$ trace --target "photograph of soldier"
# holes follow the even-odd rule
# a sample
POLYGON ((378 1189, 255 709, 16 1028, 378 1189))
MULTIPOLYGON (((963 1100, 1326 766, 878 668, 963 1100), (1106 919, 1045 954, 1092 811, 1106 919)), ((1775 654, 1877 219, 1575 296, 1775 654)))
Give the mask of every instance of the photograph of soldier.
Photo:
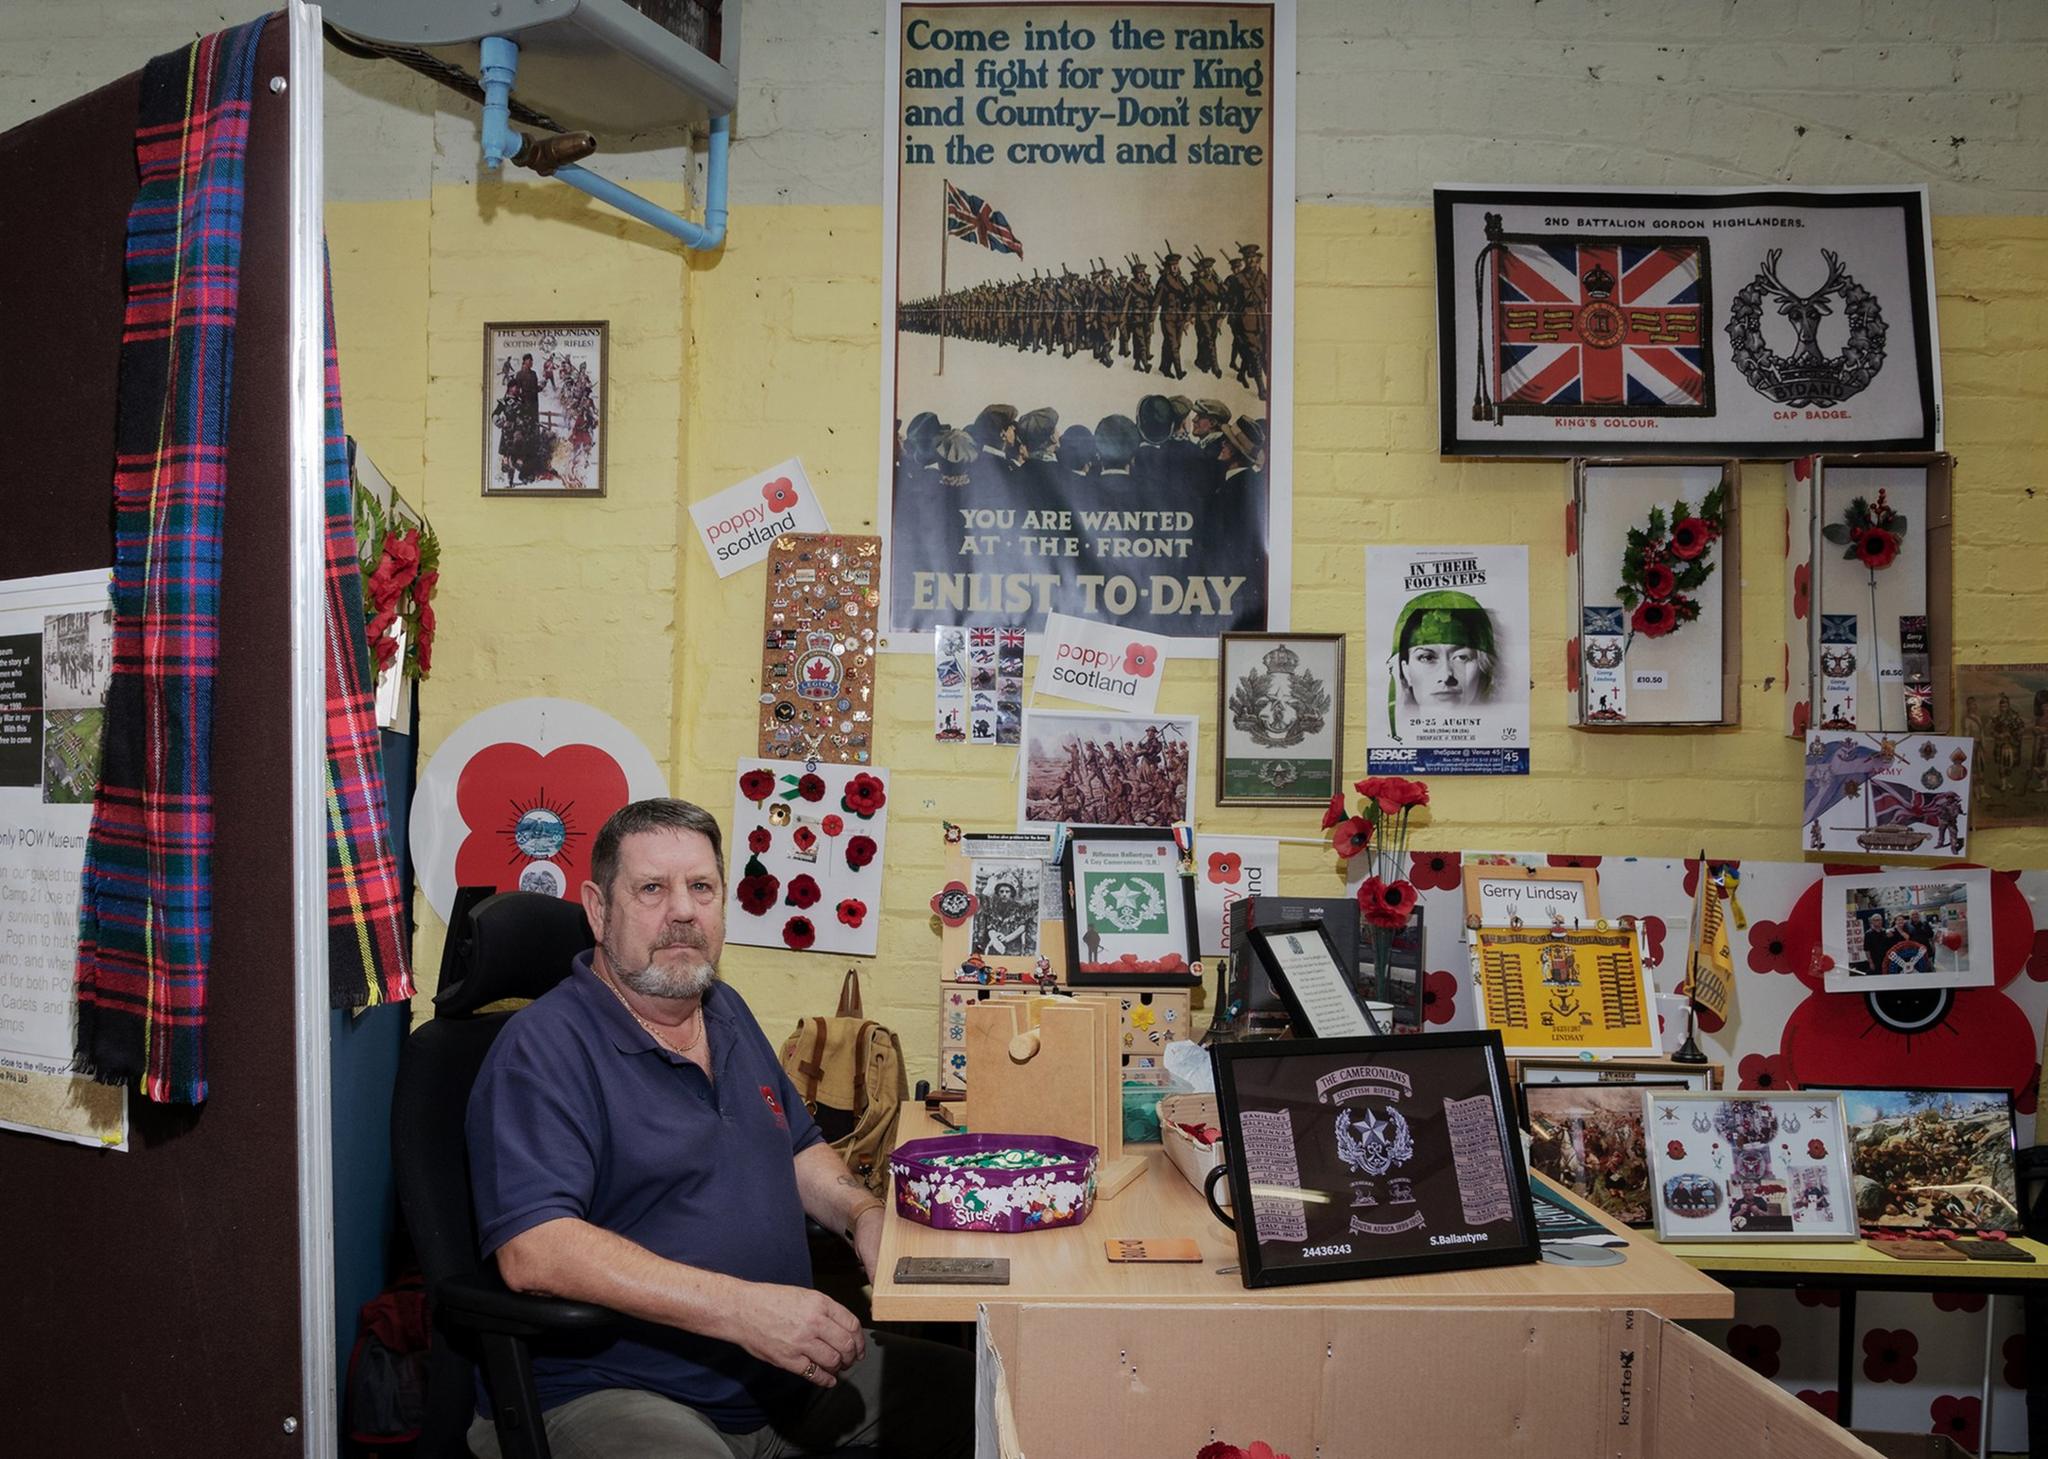
POLYGON ((1020 825, 1055 822, 1164 828, 1192 818, 1193 759, 1197 722, 1194 718, 1105 715, 1034 710, 1024 717, 1025 772, 1020 778, 1020 825))
POLYGON ((2048 664, 2015 664, 1961 664, 1955 669, 1956 734, 1976 739, 1976 779, 1970 817, 1981 826, 2048 825, 2048 664))
POLYGON ((1292 251, 1276 246, 1274 199, 1292 197, 1291 141, 1274 128, 1275 89, 1293 84, 1271 5, 983 5, 971 11, 974 30, 1093 35, 1093 45, 1041 46, 1001 63, 955 65, 916 39, 963 23, 959 8, 904 3, 892 18, 895 236, 887 246, 889 303, 884 322, 895 439, 885 445, 882 513, 889 526, 888 628, 905 633, 972 621, 1036 630, 1051 610, 1088 616, 1179 639, 1263 628, 1290 562, 1281 537, 1291 517, 1285 366, 1292 251), (1114 84, 1100 64, 1109 27, 1124 21, 1190 40, 1168 44, 1114 84), (928 467, 932 443, 952 428, 969 432, 977 450, 964 492, 928 467), (1197 429, 1194 397, 1213 409, 1197 429))
POLYGON ((490 370, 485 493, 600 495, 604 494, 602 435, 608 325, 600 324, 486 325, 486 355, 490 370))
POLYGON ((976 859, 974 865, 973 892, 978 901, 970 932, 970 954, 992 957, 1030 956, 1038 952, 1038 926, 1045 866, 1044 862, 976 859))

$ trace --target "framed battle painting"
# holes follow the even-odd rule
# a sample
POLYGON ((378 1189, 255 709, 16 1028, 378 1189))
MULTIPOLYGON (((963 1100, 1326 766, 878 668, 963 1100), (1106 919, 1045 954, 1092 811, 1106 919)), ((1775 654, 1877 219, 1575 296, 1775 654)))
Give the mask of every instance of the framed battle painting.
POLYGON ((1862 1224, 1882 1229, 1960 1233, 1995 1230, 2022 1235, 2023 1224, 2015 1173, 2015 1112, 2010 1090, 1840 1087, 1836 1088, 1844 1105, 1854 1175, 1858 1177, 1857 1215, 1862 1224))
POLYGON ((1222 635, 1218 679, 1218 805, 1324 805, 1341 787, 1345 638, 1340 634, 1227 633, 1222 635))
POLYGON ((608 321, 535 323, 489 323, 484 326, 484 407, 483 496, 604 497, 608 402, 608 321))
POLYGON ((1128 827, 1077 829, 1064 846, 1061 864, 1069 983, 1076 986, 1189 986, 1200 981, 1194 882, 1172 832, 1128 827))
POLYGON ((1539 1260, 1540 1248, 1499 1037, 1485 1032, 1218 1044, 1211 1049, 1227 1165, 1215 1178, 1228 1181, 1245 1287, 1333 1281, 1425 1270, 1517 1264, 1539 1260))
POLYGON ((1858 1224, 1849 1153, 1850 1138, 1841 1096, 1821 1093, 1698 1093, 1650 1088, 1641 1091, 1653 1213, 1658 1239, 1673 1242, 1856 1240, 1858 1224))

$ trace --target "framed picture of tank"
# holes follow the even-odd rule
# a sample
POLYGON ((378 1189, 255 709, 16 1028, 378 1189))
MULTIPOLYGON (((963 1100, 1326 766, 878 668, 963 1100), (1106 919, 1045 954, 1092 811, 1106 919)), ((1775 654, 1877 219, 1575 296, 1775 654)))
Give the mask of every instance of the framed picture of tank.
POLYGON ((483 437, 482 495, 489 497, 603 497, 606 493, 609 323, 607 322, 488 323, 484 326, 483 437))
POLYGON ((2015 1112, 2010 1090, 1836 1087, 1844 1108, 1858 1220, 1866 1227, 1904 1231, 1971 1232, 1993 1230, 2017 1233, 2023 1229, 2015 1175, 2015 1112))
POLYGON ((1324 806, 1342 786, 1345 639, 1343 634, 1224 633, 1219 654, 1217 790, 1218 805, 1324 806))

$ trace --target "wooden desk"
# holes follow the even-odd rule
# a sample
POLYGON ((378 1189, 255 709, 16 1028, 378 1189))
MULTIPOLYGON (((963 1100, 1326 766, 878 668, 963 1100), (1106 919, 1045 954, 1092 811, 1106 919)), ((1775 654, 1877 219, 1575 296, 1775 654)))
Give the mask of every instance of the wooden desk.
MULTIPOLYGON (((1990 1296, 2017 1295, 2027 1299, 2030 1331, 2038 1328, 2037 1318, 2048 1314, 2048 1243, 2021 1239, 2013 1243, 2036 1258, 2032 1263, 1968 1260, 1947 1262, 1900 1260, 1861 1242, 1768 1242, 1668 1243, 1662 1250, 1734 1287, 1814 1287, 1838 1291, 1837 1421, 1847 1427, 1853 1420, 1854 1376, 1861 1361, 1856 1314, 1857 1293, 1864 1290, 1983 1293, 1990 1296)), ((2048 1436, 2048 1365, 2030 1358, 2026 1372, 2031 1450, 2042 1453, 2048 1436)), ((1985 1372, 1980 1392, 1983 1438, 1988 1443, 1994 1386, 1990 1376, 1989 1336, 1997 1308, 1987 1302, 1985 1372)))
MULTIPOLYGON (((1081 1226, 1008 1235, 939 1231, 899 1218, 892 1199, 886 1210, 871 1312, 877 1321, 974 1321, 979 1303, 1050 1301, 1196 1305, 1240 1298, 1266 1305, 1414 1305, 1648 1308, 1668 1319, 1732 1317, 1733 1293, 1665 1252, 1647 1233, 1626 1232, 1625 1261, 1612 1267, 1570 1268, 1548 1263, 1247 1290, 1236 1273, 1217 1275, 1215 1269, 1238 1261, 1235 1235, 1214 1218, 1201 1197, 1155 1145, 1129 1147, 1146 1155, 1146 1173, 1113 1199, 1098 1202, 1081 1226), (897 1285, 892 1278, 897 1259, 904 1256, 1007 1256, 1012 1280, 1007 1286, 897 1285), (1201 1264, 1111 1263, 1103 1255, 1107 1239, 1193 1235, 1204 1254, 1201 1264)), ((945 1132, 915 1100, 902 1106, 898 1142, 945 1132)), ((1597 1212, 1586 1214, 1623 1231, 1597 1212)))

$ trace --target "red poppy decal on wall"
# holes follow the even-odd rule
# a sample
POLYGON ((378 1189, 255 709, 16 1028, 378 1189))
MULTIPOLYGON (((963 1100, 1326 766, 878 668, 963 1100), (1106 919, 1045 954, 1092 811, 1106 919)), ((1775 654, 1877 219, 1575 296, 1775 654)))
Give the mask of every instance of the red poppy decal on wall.
POLYGON ((788 477, 779 477, 764 485, 761 490, 762 496, 770 512, 778 514, 787 512, 798 504, 799 495, 788 477))
POLYGON ((1456 976, 1449 971, 1431 971, 1425 980, 1423 994, 1424 1016, 1427 1024, 1436 1025, 1450 1022, 1455 1015, 1459 984, 1456 976))
POLYGON ((1149 678, 1156 671, 1158 654, 1153 647, 1134 643, 1127 646, 1123 663, 1124 671, 1136 677, 1149 678))
POLYGON ((1862 1345, 1864 1353, 1863 1372, 1865 1377, 1876 1382, 1910 1383, 1917 1375, 1918 1338, 1911 1330, 1874 1328, 1864 1333, 1862 1345))
POLYGON ((1775 1377, 1781 1366, 1782 1335, 1775 1326, 1764 1324, 1753 1325, 1737 1324, 1730 1327, 1726 1336, 1727 1349, 1736 1359, 1766 1378, 1775 1377))
POLYGON ((1454 891, 1461 885, 1461 855, 1456 852, 1420 852, 1411 854, 1410 879, 1418 890, 1454 891))
POLYGON ((1233 885, 1240 881, 1242 873, 1242 858, 1240 853, 1230 852, 1213 852, 1208 857, 1208 879, 1212 884, 1233 885))
POLYGON ((573 899, 589 875, 590 849, 602 823, 630 798, 625 772, 611 754, 589 743, 564 745, 544 755, 528 746, 508 741, 488 746, 467 760, 456 782, 457 809, 468 832, 456 853, 454 869, 456 885, 487 885, 504 891, 531 886, 573 899))
POLYGON ((1966 1453, 1974 1453, 1978 1451, 1981 1416, 1981 1399, 1975 1395, 1939 1395, 1930 1404, 1930 1432, 1950 1438, 1966 1453))

